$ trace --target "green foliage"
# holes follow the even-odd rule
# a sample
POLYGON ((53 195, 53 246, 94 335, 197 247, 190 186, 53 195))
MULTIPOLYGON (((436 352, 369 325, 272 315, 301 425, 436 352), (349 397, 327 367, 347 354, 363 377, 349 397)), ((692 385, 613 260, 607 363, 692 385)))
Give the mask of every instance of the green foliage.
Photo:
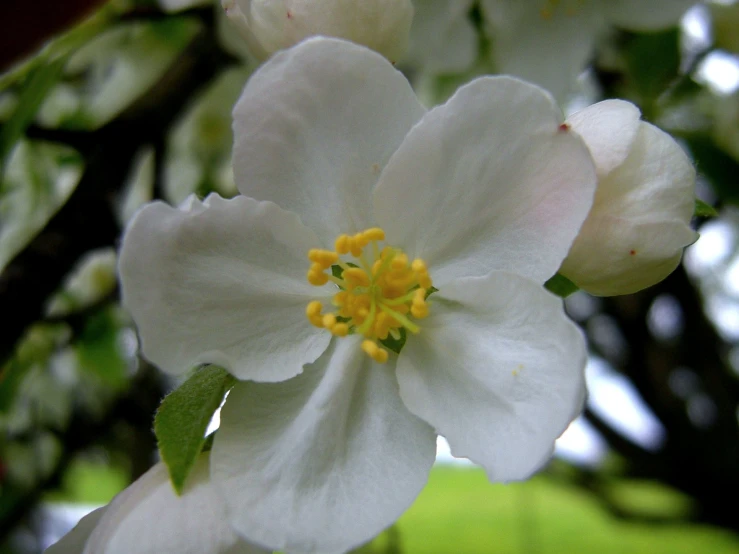
POLYGON ((557 273, 544 284, 545 288, 556 295, 565 298, 579 290, 579 287, 563 275, 557 273))
POLYGON ((196 33, 198 26, 184 18, 173 18, 160 21, 149 21, 129 23, 112 27, 84 45, 69 60, 67 72, 81 77, 68 80, 63 87, 58 88, 45 107, 45 124, 72 129, 95 129, 111 121, 150 89, 160 79, 196 33))
POLYGON ((221 403, 225 394, 235 384, 235 378, 218 366, 207 366, 193 375, 164 399, 155 416, 154 430, 156 435, 161 456, 168 469, 173 486, 178 494, 182 492, 186 479, 205 443, 205 432, 214 413, 221 403))
POLYGON ((681 56, 679 28, 674 28, 662 32, 638 34, 628 37, 625 52, 627 67, 632 86, 641 101, 645 116, 650 119, 649 109, 651 105, 679 76, 681 56))
MULTIPOLYGON (((581 553, 617 554, 621 552, 659 554, 690 554, 694 552, 717 554, 736 553, 739 541, 735 535, 706 526, 665 523, 659 526, 643 522, 616 518, 606 511, 592 493, 541 475, 522 483, 490 485, 482 469, 436 466, 431 472, 429 482, 414 504, 398 521, 401 551, 405 554, 445 554, 453 552, 468 554, 518 554, 522 552, 534 552, 538 554, 581 553)), ((624 503, 640 504, 648 501, 650 515, 662 514, 669 517, 675 515, 676 492, 661 485, 636 486, 618 481, 614 485, 624 503)))
POLYGON ((89 460, 78 458, 71 463, 62 480, 61 487, 57 490, 50 492, 45 499, 50 502, 69 502, 89 504, 103 504, 108 502, 119 492, 125 488, 128 482, 128 474, 118 465, 110 464, 110 460, 89 460))
POLYGON ((402 538, 397 525, 392 525, 370 542, 351 551, 351 554, 403 554, 402 543, 402 538))
POLYGON ((114 307, 108 307, 89 316, 86 320, 76 347, 76 351, 80 368, 97 376, 101 382, 115 389, 124 389, 128 384, 128 360, 121 355, 119 344, 119 335, 121 328, 114 307))
POLYGON ((16 108, 10 118, 4 122, 0 130, 0 178, 4 175, 6 163, 12 149, 34 118, 42 103, 61 77, 67 60, 65 57, 39 65, 26 76, 19 94, 16 108))
POLYGON ((710 137, 697 136, 688 138, 687 142, 689 149, 695 160, 698 172, 710 180, 714 190, 720 197, 722 201, 734 204, 739 204, 739 163, 732 157, 716 145, 710 137))
POLYGON ((63 341, 66 334, 64 326, 60 324, 48 325, 39 324, 29 329, 25 336, 19 345, 15 355, 0 371, 0 414, 4 414, 10 411, 19 389, 26 375, 35 367, 43 367, 47 364, 50 357, 63 341))
POLYGON ((83 167, 82 158, 72 149, 49 143, 21 140, 12 151, 0 185, 0 270, 31 241, 74 191, 82 175, 83 167))
POLYGON ((697 198, 695 200, 695 206, 694 215, 695 217, 710 218, 717 217, 718 213, 716 209, 712 206, 701 200, 697 198))

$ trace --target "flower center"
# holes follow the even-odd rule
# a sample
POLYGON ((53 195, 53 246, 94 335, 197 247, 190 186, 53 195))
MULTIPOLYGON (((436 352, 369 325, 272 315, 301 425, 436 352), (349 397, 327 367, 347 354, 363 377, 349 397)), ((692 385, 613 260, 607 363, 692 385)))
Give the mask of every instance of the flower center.
POLYGON ((543 6, 540 10, 541 19, 548 20, 552 19, 558 9, 563 8, 564 12, 567 16, 575 16, 586 0, 544 0, 543 6))
POLYGON ((337 311, 324 313, 321 301, 311 301, 306 308, 307 318, 314 326, 327 329, 335 336, 342 337, 351 334, 362 334, 365 338, 361 346, 366 354, 379 363, 385 363, 388 358, 388 348, 398 352, 404 342, 406 332, 419 333, 420 327, 413 319, 422 319, 428 315, 429 307, 426 299, 433 290, 425 262, 418 258, 409 263, 408 257, 402 250, 388 246, 380 247, 379 242, 385 241, 385 232, 379 228, 372 228, 353 235, 340 235, 335 242, 335 251, 312 249, 307 254, 312 264, 307 273, 307 281, 314 286, 322 286, 331 280, 339 289, 331 301, 337 311))

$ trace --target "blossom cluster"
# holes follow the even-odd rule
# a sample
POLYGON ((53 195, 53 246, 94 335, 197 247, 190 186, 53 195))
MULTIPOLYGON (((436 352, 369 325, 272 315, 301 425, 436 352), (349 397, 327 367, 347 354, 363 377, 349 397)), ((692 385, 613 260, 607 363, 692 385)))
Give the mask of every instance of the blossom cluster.
POLYGON ((166 373, 183 376, 197 366, 218 365, 235 377, 210 451, 199 455, 181 497, 170 487, 165 466, 160 463, 105 507, 92 513, 48 552, 115 553, 119 552, 340 553, 368 541, 402 515, 424 486, 434 459, 437 435, 447 438, 453 454, 479 464, 493 482, 527 479, 550 459, 555 441, 583 408, 587 349, 580 329, 565 315, 561 300, 543 286, 557 274, 594 295, 616 295, 637 291, 666 277, 679 263, 683 248, 698 237, 689 225, 694 205, 695 171, 672 137, 642 119, 636 106, 621 100, 602 101, 565 119, 553 95, 536 85, 511 76, 484 76, 461 87, 445 104, 426 110, 406 77, 393 66, 408 37, 412 9, 409 2, 333 2, 225 0, 224 6, 266 62, 250 77, 234 109, 233 171, 240 194, 232 199, 191 197, 175 208, 158 200, 141 208, 130 221, 123 238, 118 267, 124 303, 138 327, 142 354, 166 373))

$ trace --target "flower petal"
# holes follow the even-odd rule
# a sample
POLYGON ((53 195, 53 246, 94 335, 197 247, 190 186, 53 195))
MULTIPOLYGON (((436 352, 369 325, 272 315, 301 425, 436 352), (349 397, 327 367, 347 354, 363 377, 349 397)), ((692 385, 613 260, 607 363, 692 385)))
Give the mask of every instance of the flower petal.
POLYGON ((192 197, 186 209, 176 209, 161 203, 150 204, 139 211, 130 224, 124 237, 119 264, 123 303, 131 312, 138 326, 143 354, 168 373, 181 374, 202 363, 219 364, 242 380, 280 381, 298 374, 304 364, 316 360, 327 346, 329 338, 326 332, 311 326, 306 320, 305 307, 312 298, 328 298, 332 291, 314 288, 306 282, 305 274, 308 267, 307 251, 318 242, 316 236, 299 222, 297 215, 282 210, 273 204, 242 197, 226 200, 212 194, 203 204, 192 197))
POLYGON ((563 101, 574 89, 577 78, 585 68, 593 52, 596 39, 605 27, 605 20, 592 3, 579 3, 572 14, 566 6, 555 7, 548 11, 538 2, 515 0, 483 0, 481 4, 491 30, 493 45, 492 52, 497 72, 514 75, 535 83, 549 90, 559 101, 563 101))
POLYGON ((659 282, 672 272, 679 263, 684 247, 694 242, 698 235, 689 226, 694 209, 695 171, 689 159, 672 137, 647 122, 641 122, 630 153, 625 162, 599 183, 592 209, 560 271, 581 288, 595 295, 610 296, 635 292, 659 282))
POLYGON ((420 334, 409 338, 397 361, 397 375, 402 399, 410 411, 427 421, 448 440, 453 455, 468 458, 484 467, 491 481, 508 481, 526 478, 543 465, 551 455, 555 440, 580 411, 585 393, 584 371, 586 359, 586 348, 581 332, 564 314, 561 301, 533 282, 508 272, 493 272, 487 277, 461 279, 448 284, 432 297, 431 316, 425 320, 420 334))
POLYGON ((371 190, 385 164, 412 126, 420 119, 424 110, 404 76, 380 55, 365 48, 338 39, 314 38, 274 56, 252 76, 234 110, 234 168, 236 183, 243 194, 262 200, 270 200, 299 214, 305 224, 318 233, 324 247, 332 246, 338 234, 356 232, 372 226, 370 202, 371 190))
POLYGON ((612 24, 634 31, 653 31, 667 28, 678 25, 683 14, 692 6, 696 4, 696 0, 602 0, 601 8, 612 24))
POLYGON ((370 539, 397 519, 422 489, 435 456, 435 435, 428 425, 408 412, 399 397, 392 364, 376 365, 360 350, 361 337, 347 337, 334 342, 319 360, 294 379, 280 384, 239 383, 233 388, 221 413, 221 424, 212 453, 212 476, 227 506, 231 526, 244 537, 292 553, 315 552, 343 552, 370 539))
POLYGON ((86 515, 78 522, 76 526, 59 540, 44 551, 44 554, 80 554, 84 552, 86 543, 107 510, 107 506, 103 506, 93 511, 86 515))
POLYGON ((177 496, 172 487, 164 464, 159 463, 121 493, 106 507, 105 512, 86 543, 84 554, 200 554, 204 553, 221 554, 260 554, 270 552, 240 539, 227 524, 222 505, 209 481, 209 465, 207 455, 202 455, 196 462, 182 496, 177 496))
POLYGON ((497 269, 506 269, 543 282, 555 273, 565 256, 591 205, 596 178, 590 155, 579 137, 559 128, 561 113, 551 97, 539 87, 508 77, 479 78, 463 87, 445 104, 427 113, 413 129, 388 164, 375 190, 375 217, 393 246, 404 248, 410 256, 425 259, 436 287, 461 276, 480 276, 497 269))
POLYGON ((379 52, 394 62, 402 55, 406 48, 414 10, 410 0, 323 0, 316 1, 272 0, 264 1, 238 0, 251 32, 258 41, 264 52, 271 55, 278 50, 289 47, 310 36, 321 35, 342 38, 368 47, 379 52))
POLYGON ((567 123, 576 133, 582 137, 592 156, 595 163, 598 179, 602 178, 624 162, 630 151, 640 125, 640 111, 634 104, 622 100, 612 99, 597 103, 571 115, 567 119, 567 123))

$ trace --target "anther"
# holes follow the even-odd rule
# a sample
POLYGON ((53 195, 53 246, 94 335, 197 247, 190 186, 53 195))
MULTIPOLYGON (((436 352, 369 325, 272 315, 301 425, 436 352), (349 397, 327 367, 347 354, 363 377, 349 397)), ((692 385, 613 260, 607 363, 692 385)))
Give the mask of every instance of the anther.
POLYGON ((371 228, 363 232, 363 234, 368 241, 385 241, 385 235, 384 231, 380 228, 371 228))
POLYGON ((343 275, 342 275, 344 279, 351 282, 356 285, 365 286, 365 287, 370 285, 370 279, 366 272, 360 268, 349 267, 351 268, 344 270, 343 275))
POLYGON ((414 272, 419 273, 427 273, 427 268, 425 262, 422 260, 418 258, 414 259, 411 265, 411 268, 414 272))
POLYGON ((321 314, 322 306, 321 301, 312 301, 307 305, 306 310, 306 315, 309 321, 315 326, 321 328, 323 327, 323 318, 321 314))
POLYGON ((377 363, 385 363, 390 355, 383 342, 390 337, 400 341, 405 332, 415 334, 421 331, 418 322, 413 320, 426 317, 430 312, 426 298, 432 288, 431 280, 425 263, 420 259, 414 259, 411 263, 403 250, 376 244, 385 239, 385 232, 379 228, 371 228, 351 235, 342 234, 335 240, 335 251, 319 249, 313 249, 308 252, 308 257, 312 263, 307 275, 309 283, 319 286, 331 281, 339 287, 330 302, 335 308, 334 313, 322 313, 324 307, 320 301, 313 301, 306 307, 306 316, 315 327, 324 328, 338 338, 352 334, 364 337, 361 349, 377 363), (342 260, 342 256, 352 254, 356 259, 355 263, 342 260), (336 264, 340 269, 340 275, 333 275, 332 268, 336 264), (371 244, 371 249, 364 251, 371 244))
POLYGON ((358 257, 362 254, 361 235, 356 235, 352 237, 348 237, 349 250, 354 257, 358 257))
POLYGON ((363 351, 368 355, 374 360, 379 363, 386 363, 388 359, 388 352, 380 347, 373 341, 369 340, 363 341, 361 346, 363 351))
POLYGON ((330 332, 335 336, 343 337, 348 335, 349 331, 349 326, 345 323, 337 323, 330 328, 330 332))
POLYGON ((357 244, 362 249, 369 244, 370 240, 371 239, 367 238, 364 232, 360 232, 360 233, 355 234, 354 238, 355 244, 357 244))
POLYGON ((339 258, 338 253, 326 250, 316 249, 311 249, 308 254, 308 259, 323 269, 328 269, 333 264, 337 262, 339 258))
POLYGON ((394 270, 399 271, 407 268, 408 260, 407 256, 401 253, 396 255, 392 260, 389 266, 394 270))
POLYGON ((322 320, 323 326, 327 329, 331 330, 336 324, 336 318, 335 314, 331 313, 328 313, 323 316, 322 320))
POLYGON ((340 255, 344 255, 348 253, 350 249, 349 241, 350 237, 347 235, 340 235, 335 242, 335 248, 336 252, 340 255))
POLYGON ((317 270, 312 267, 307 273, 307 279, 310 284, 316 286, 321 286, 327 283, 329 279, 328 277, 320 268, 317 270))

